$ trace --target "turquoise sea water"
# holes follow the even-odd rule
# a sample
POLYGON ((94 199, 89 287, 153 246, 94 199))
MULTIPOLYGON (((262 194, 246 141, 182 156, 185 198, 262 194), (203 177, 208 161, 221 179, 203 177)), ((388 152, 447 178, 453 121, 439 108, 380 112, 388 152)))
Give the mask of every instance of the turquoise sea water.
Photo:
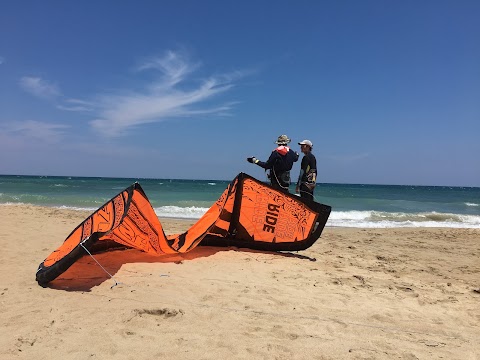
MULTIPOLYGON (((369 227, 445 227, 480 228, 480 188, 466 187, 412 186, 345 184, 320 184, 316 186, 315 195, 316 201, 332 206, 333 211, 326 226, 369 227)), ((0 205, 26 204, 94 211, 122 190, 136 181, 140 183, 151 202, 158 216, 167 217, 196 219, 201 217, 219 197, 230 181, 212 180, 142 179, 76 177, 0 175, 0 205)), ((294 192, 294 185, 289 191, 294 192)))

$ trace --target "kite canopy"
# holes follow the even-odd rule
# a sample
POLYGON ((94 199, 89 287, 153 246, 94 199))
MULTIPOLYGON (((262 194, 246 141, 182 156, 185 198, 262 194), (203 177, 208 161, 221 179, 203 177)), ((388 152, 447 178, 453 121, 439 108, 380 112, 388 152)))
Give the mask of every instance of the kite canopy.
POLYGON ((240 173, 230 184, 213 206, 189 229, 182 234, 166 235, 158 218, 140 184, 136 182, 111 199, 76 227, 59 248, 52 253, 40 264, 36 274, 36 280, 40 285, 44 285, 58 277, 87 252, 91 252, 103 242, 112 242, 156 255, 184 253, 193 249, 198 245, 221 246, 232 246, 271 251, 294 251, 303 250, 311 246, 320 236, 331 212, 332 207, 275 190, 270 186, 244 173, 240 173))

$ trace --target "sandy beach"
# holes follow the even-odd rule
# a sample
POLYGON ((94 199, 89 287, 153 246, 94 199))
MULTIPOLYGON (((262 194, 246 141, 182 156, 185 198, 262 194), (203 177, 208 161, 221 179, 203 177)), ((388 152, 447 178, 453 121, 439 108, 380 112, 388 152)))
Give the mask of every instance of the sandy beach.
MULTIPOLYGON (((0 283, 0 359, 338 359, 480 359, 480 230, 440 228, 356 229, 327 227, 315 245, 303 252, 282 254, 231 248, 198 247, 184 256, 154 257, 135 250, 120 250, 101 253, 94 256, 115 279, 111 279, 91 257, 84 257, 47 288, 40 287, 34 279, 37 267, 89 213, 21 205, 0 207, 1 278, 0 283)), ((185 231, 194 221, 160 219, 167 234, 185 231)))

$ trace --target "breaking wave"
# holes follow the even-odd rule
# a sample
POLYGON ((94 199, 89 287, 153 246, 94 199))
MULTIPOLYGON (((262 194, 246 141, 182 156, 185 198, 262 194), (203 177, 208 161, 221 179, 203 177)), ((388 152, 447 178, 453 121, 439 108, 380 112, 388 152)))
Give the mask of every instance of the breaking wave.
MULTIPOLYGON (((399 213, 371 211, 337 211, 333 210, 327 223, 327 226, 340 227, 375 228, 419 227, 441 227, 464 228, 480 228, 480 216, 433 212, 409 213, 399 213)), ((199 219, 209 208, 192 206, 188 207, 167 206, 155 207, 156 214, 160 217, 191 219, 199 219)))
POLYGON ((191 206, 189 207, 167 206, 162 206, 154 208, 155 212, 156 212, 157 216, 162 217, 172 218, 193 219, 199 219, 207 212, 209 208, 191 206))
POLYGON ((369 211, 332 211, 331 215, 326 226, 347 227, 370 228, 419 227, 441 227, 464 228, 480 228, 480 216, 474 215, 469 215, 433 212, 409 213, 404 213, 369 211))

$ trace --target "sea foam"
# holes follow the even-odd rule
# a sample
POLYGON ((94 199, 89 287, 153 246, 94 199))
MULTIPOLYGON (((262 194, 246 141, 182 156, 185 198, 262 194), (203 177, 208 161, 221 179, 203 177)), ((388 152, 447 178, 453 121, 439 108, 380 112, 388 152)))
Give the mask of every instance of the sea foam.
POLYGON ((198 207, 192 206, 188 207, 168 206, 155 207, 154 209, 158 217, 176 218, 193 219, 198 219, 202 217, 208 210, 208 208, 198 207))
POLYGON ((480 216, 472 215, 431 212, 410 213, 396 212, 360 211, 332 211, 326 226, 345 227, 370 228, 376 227, 381 228, 412 227, 441 227, 464 228, 480 228, 480 216))

